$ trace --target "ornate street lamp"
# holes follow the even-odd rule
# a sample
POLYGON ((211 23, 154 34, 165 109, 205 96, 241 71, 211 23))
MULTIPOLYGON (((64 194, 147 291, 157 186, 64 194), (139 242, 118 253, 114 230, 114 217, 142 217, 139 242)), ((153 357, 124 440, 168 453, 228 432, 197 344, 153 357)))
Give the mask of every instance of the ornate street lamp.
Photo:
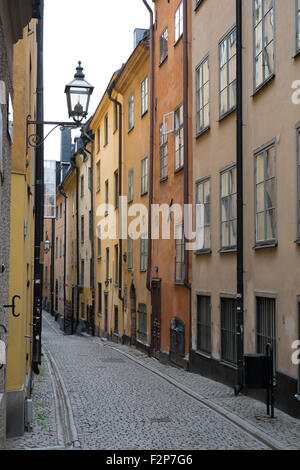
POLYGON ((67 101, 69 117, 72 117, 76 123, 80 123, 87 116, 89 107, 90 97, 93 93, 94 87, 89 84, 85 79, 85 75, 83 73, 83 69, 79 60, 74 78, 65 88, 65 92, 67 97, 67 101))
POLYGON ((74 122, 39 121, 31 121, 31 116, 27 116, 26 156, 28 153, 29 146, 35 148, 41 146, 47 138, 56 128, 60 127, 61 129, 68 128, 76 129, 81 126, 82 121, 87 117, 89 108, 90 98, 95 88, 87 82, 83 73, 83 68, 80 61, 79 61, 74 78, 65 88, 65 92, 67 97, 67 104, 69 117, 72 117, 74 122), (42 141, 36 132, 32 134, 29 133, 29 126, 33 126, 31 125, 42 126, 49 125, 54 126, 42 141))

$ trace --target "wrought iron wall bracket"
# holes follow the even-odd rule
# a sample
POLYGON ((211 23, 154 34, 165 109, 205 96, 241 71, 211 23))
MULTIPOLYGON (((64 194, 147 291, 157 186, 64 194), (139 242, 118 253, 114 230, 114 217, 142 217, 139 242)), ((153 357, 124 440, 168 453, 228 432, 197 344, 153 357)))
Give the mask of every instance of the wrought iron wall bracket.
POLYGON ((66 128, 76 129, 82 126, 82 121, 67 122, 47 121, 32 121, 30 115, 28 115, 26 122, 26 157, 28 154, 29 147, 36 148, 41 147, 47 138, 53 131, 59 127, 62 131, 66 128), (41 140, 36 132, 30 134, 29 126, 44 126, 46 125, 53 126, 51 130, 47 133, 45 137, 41 140))
POLYGON ((12 305, 4 305, 3 308, 5 308, 12 309, 12 313, 13 317, 18 318, 20 317, 20 314, 16 314, 15 311, 16 307, 15 302, 16 299, 20 299, 19 300, 22 298, 18 295, 14 295, 16 296, 13 296, 12 301, 12 305))

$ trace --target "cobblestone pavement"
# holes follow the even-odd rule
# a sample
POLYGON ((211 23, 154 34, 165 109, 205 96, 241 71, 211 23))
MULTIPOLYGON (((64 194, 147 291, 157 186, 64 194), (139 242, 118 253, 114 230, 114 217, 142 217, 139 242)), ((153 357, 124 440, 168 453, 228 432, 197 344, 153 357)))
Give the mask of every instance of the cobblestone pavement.
MULTIPOLYGON (((265 404, 244 396, 234 397, 232 389, 210 380, 161 363, 132 348, 102 341, 98 338, 72 336, 68 338, 62 334, 51 316, 44 314, 43 341, 57 364, 69 396, 79 440, 82 449, 138 450, 142 449, 159 450, 219 450, 268 449, 265 444, 175 386, 147 369, 149 367, 193 391, 247 422, 261 432, 280 442, 285 449, 300 449, 300 421, 292 418, 276 410, 276 420, 265 419, 265 404)), ((49 433, 34 426, 34 433, 26 435, 24 441, 31 435, 30 441, 37 447, 53 446, 55 441, 53 429, 55 422, 55 413, 53 409, 49 419, 49 433)), ((21 440, 10 440, 7 448, 19 448, 30 447, 21 440)), ((44 401, 51 402, 53 397, 49 383, 44 401)), ((37 402, 42 401, 35 388, 37 402)))
POLYGON ((46 359, 43 357, 39 376, 34 376, 33 395, 32 393, 33 405, 33 428, 31 432, 26 432, 23 437, 7 439, 6 446, 7 450, 20 450, 57 447, 58 443, 57 438, 57 428, 55 408, 53 388, 46 359))

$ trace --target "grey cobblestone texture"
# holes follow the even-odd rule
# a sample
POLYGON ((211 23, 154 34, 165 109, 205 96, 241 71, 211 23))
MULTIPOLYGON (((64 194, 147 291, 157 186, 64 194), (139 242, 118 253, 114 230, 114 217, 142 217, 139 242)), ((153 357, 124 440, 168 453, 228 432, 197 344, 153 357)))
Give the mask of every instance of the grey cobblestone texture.
MULTIPOLYGON (((97 338, 75 336, 67 337, 60 331, 57 324, 49 314, 44 314, 43 338, 46 345, 56 361, 68 392, 81 447, 85 450, 138 450, 142 449, 159 450, 240 450, 249 449, 253 450, 266 449, 265 445, 215 412, 155 374, 120 353, 130 354, 145 365, 151 367, 235 414, 282 443, 285 449, 300 449, 300 421, 292 418, 276 410, 276 420, 267 419, 264 404, 245 396, 236 398, 230 388, 213 381, 168 365, 164 365, 133 348, 103 341, 97 338)), ((43 446, 54 445, 53 441, 47 442, 42 438, 43 446)), ((36 440, 36 445, 41 446, 40 442, 36 440)))
POLYGON ((39 376, 34 376, 32 399, 33 399, 33 424, 31 432, 25 432, 24 436, 16 438, 7 439, 6 444, 6 450, 31 450, 43 448, 50 448, 58 446, 56 417, 53 388, 47 363, 43 356, 39 376))

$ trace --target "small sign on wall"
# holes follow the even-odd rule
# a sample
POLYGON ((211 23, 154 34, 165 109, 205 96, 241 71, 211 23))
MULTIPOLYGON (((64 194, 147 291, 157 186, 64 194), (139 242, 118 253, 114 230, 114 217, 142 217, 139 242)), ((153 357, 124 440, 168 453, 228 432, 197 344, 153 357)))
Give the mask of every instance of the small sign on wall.
POLYGON ((13 142, 13 123, 14 119, 13 106, 11 96, 9 93, 8 113, 8 132, 11 142, 12 144, 13 142))

